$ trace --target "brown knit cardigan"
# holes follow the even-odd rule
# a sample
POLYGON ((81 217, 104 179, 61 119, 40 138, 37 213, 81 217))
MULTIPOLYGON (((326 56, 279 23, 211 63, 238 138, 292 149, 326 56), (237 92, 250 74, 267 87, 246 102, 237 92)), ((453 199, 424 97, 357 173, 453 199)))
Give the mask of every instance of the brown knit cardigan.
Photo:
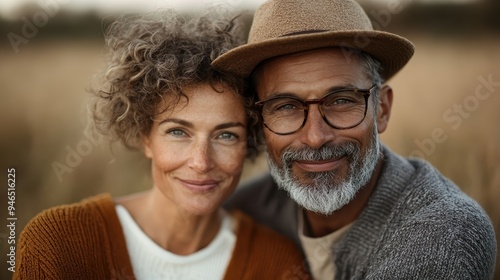
MULTIPOLYGON (((31 220, 21 234, 17 254, 17 265, 13 279, 135 279, 129 257, 122 228, 115 210, 115 204, 109 194, 104 194, 84 200, 79 203, 51 208, 41 213, 31 220)), ((257 224, 250 218, 239 212, 234 212, 235 217, 238 221, 237 238, 233 254, 227 269, 224 279, 309 279, 304 270, 303 265, 305 261, 297 248, 292 242, 264 226, 257 224)))

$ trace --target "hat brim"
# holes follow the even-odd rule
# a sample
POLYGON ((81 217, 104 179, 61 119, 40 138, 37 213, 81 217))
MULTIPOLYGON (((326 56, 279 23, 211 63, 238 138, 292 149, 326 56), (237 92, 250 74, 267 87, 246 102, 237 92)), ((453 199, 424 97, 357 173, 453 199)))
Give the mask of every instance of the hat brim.
MULTIPOLYGON (((235 48, 223 54, 213 61, 212 65, 217 69, 235 74, 241 77, 247 78, 258 64, 267 59, 275 57, 319 48, 330 47, 347 47, 363 51, 371 55, 381 63, 383 68, 382 74, 384 79, 388 80, 402 68, 407 63, 414 53, 414 46, 410 41, 400 36, 390 33, 382 31, 368 31, 364 30, 352 31, 331 31, 310 33, 297 35, 285 36, 263 41, 258 43, 246 44, 235 48)), ((346 52, 346 56, 352 55, 352 53, 346 52)))

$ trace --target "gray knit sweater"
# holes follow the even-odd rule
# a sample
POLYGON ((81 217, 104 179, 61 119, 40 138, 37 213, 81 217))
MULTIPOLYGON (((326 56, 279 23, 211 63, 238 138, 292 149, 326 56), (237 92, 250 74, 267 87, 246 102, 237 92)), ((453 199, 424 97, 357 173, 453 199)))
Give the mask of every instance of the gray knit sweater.
MULTIPOLYGON (((377 186, 366 207, 345 236, 332 248, 336 269, 335 279, 492 279, 496 255, 496 243, 494 231, 490 219, 478 204, 461 191, 457 186, 443 176, 427 162, 415 159, 405 159, 383 147, 384 165, 377 186)), ((226 208, 239 208, 261 222, 290 237, 300 244, 297 234, 297 206, 284 191, 278 189, 270 176, 266 175, 240 187, 227 203, 226 208)))

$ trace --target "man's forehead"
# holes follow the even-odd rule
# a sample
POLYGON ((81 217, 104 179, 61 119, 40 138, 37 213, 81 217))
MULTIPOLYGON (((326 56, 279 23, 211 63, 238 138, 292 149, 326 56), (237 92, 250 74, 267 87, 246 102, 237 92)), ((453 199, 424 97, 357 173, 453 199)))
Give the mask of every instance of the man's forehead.
POLYGON ((358 64, 358 60, 355 52, 349 51, 339 47, 329 47, 327 48, 321 48, 300 52, 279 56, 266 60, 263 64, 263 66, 270 64, 279 64, 299 62, 310 60, 326 60, 324 59, 333 60, 339 62, 354 63, 358 64))
POLYGON ((340 48, 324 48, 277 57, 267 61, 261 65, 256 77, 257 86, 260 94, 268 95, 277 90, 280 91, 285 88, 292 87, 297 84, 310 84, 316 81, 328 79, 331 83, 331 85, 356 84, 360 79, 364 80, 363 69, 358 58, 347 57, 340 48))
POLYGON ((293 71, 295 75, 303 71, 305 75, 310 71, 316 69, 315 65, 320 65, 323 67, 331 67, 333 71, 337 68, 342 68, 343 71, 350 69, 357 73, 357 68, 361 68, 360 59, 351 52, 349 53, 338 47, 333 47, 331 48, 323 48, 285 55, 272 58, 261 63, 255 74, 258 81, 263 78, 262 73, 266 76, 272 75, 271 76, 284 74, 285 75, 293 71))

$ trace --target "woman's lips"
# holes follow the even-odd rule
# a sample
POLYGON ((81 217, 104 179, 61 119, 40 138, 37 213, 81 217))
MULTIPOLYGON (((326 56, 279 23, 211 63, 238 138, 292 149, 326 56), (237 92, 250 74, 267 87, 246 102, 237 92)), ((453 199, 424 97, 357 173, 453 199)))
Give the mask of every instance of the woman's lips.
POLYGON ((179 179, 179 180, 182 184, 184 186, 192 191, 197 192, 204 192, 209 191, 213 189, 218 186, 219 182, 215 180, 187 180, 179 179))
POLYGON ((340 158, 321 161, 301 161, 303 160, 294 161, 295 165, 299 168, 307 172, 324 172, 333 170, 339 167, 339 166, 344 158, 345 157, 340 158))

